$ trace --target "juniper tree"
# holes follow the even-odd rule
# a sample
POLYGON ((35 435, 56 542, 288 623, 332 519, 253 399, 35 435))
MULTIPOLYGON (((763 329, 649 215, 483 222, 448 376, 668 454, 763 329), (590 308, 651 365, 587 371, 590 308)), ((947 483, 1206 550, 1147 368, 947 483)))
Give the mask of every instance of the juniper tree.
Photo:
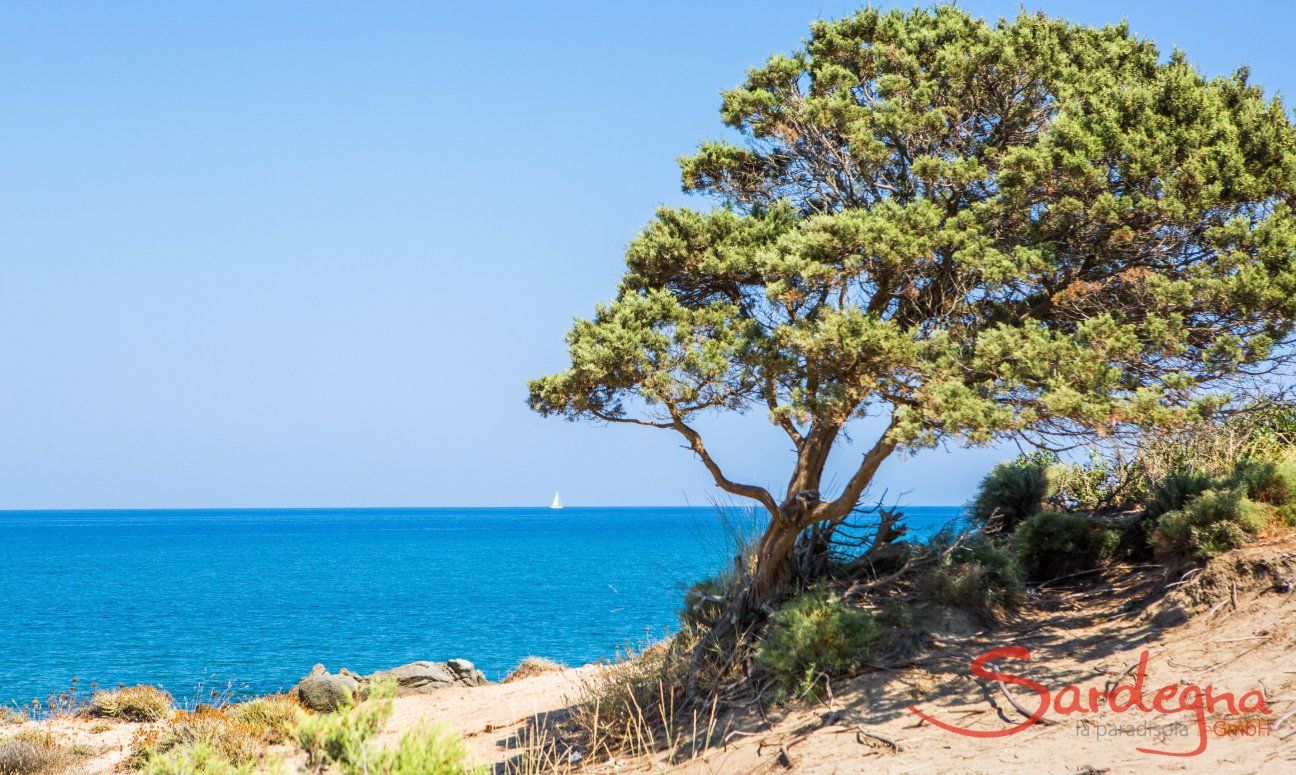
POLYGON ((759 603, 785 578, 796 537, 812 525, 841 521, 854 510, 887 456, 949 442, 977 445, 1016 436, 1037 442, 1053 434, 1105 435, 1172 424, 1219 410, 1230 391, 1286 358, 1296 306, 1296 133, 1282 104, 1251 84, 1244 68, 1227 77, 1204 78, 1178 50, 1166 56, 1122 25, 1092 28, 1034 14, 989 23, 950 5, 905 13, 867 9, 843 20, 815 22, 801 47, 750 71, 741 86, 723 93, 721 116, 735 141, 707 141, 681 161, 684 190, 714 197, 712 209, 662 208, 626 250, 626 272, 614 298, 570 329, 570 367, 529 383, 531 407, 542 414, 663 429, 680 434, 723 491, 756 500, 770 515, 743 598, 759 603), (785 489, 730 479, 694 426, 701 413, 759 411, 785 432, 796 455, 785 489), (820 491, 825 464, 850 423, 881 415, 884 427, 834 493, 820 491))

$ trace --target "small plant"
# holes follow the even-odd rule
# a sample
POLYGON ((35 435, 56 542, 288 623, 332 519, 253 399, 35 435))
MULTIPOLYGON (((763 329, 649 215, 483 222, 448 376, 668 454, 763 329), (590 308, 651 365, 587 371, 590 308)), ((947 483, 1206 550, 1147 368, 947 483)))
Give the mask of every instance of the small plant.
POLYGON ((94 692, 88 710, 91 715, 96 716, 144 722, 163 720, 173 712, 174 704, 172 696, 165 691, 152 686, 141 685, 113 690, 102 690, 94 692))
POLYGON ((180 711, 164 726, 140 730, 133 739, 127 765, 136 769, 146 769, 152 761, 177 749, 189 749, 200 745, 212 752, 229 765, 236 767, 253 764, 258 760, 267 742, 260 728, 233 719, 220 710, 180 711))
POLYGON ((1050 490, 1048 470, 1052 460, 1039 455, 1032 455, 1001 463, 995 466, 980 484, 978 494, 970 507, 970 516, 982 525, 998 525, 1002 530, 1010 531, 1020 522, 1042 509, 1050 490))
POLYGON ((0 740, 0 775, 41 775, 65 771, 74 758, 74 753, 51 733, 43 730, 24 730, 16 733, 0 740))
POLYGON ((504 678, 503 683, 509 683, 547 673, 558 672, 567 669, 563 664, 547 658, 532 656, 527 656, 504 678))
POLYGON ((0 706, 0 726, 18 725, 24 723, 28 720, 28 716, 24 713, 16 709, 5 706, 0 706))
POLYGON ((755 651, 756 662, 773 681, 776 700, 815 697, 822 686, 823 678, 843 674, 859 668, 869 658, 871 647, 881 632, 870 613, 853 607, 835 595, 823 590, 814 590, 797 596, 784 603, 772 616, 764 638, 755 651))
POLYGON ((1039 512, 1021 523, 1013 533, 1012 541, 1016 554, 1029 579, 1040 581, 1056 578, 1070 573, 1090 569, 1110 560, 1114 555, 1120 541, 1120 532, 1098 525, 1084 513, 1051 511, 1039 512))
POLYGON ((300 716, 307 712, 303 706, 292 697, 282 694, 275 694, 240 703, 229 705, 224 708, 224 714, 230 719, 255 730, 266 743, 278 744, 290 739, 294 726, 298 723, 300 716))
POLYGON ((1156 554, 1163 559, 1190 559, 1205 560, 1224 552, 1241 546, 1268 527, 1275 510, 1272 505, 1256 502, 1246 497, 1244 487, 1230 490, 1208 490, 1183 508, 1165 513, 1158 518, 1149 540, 1156 554))
POLYGON ((364 766, 351 769, 343 768, 344 773, 362 773, 366 775, 465 775, 472 773, 485 772, 483 768, 472 765, 469 752, 461 736, 456 732, 438 724, 414 727, 402 735, 394 747, 382 749, 372 754, 364 766))
POLYGON ((393 709, 392 700, 397 692, 393 681, 380 681, 371 684, 366 698, 358 703, 351 703, 332 713, 302 716, 292 730, 292 736, 307 755, 309 765, 319 770, 332 763, 347 773, 368 759, 370 742, 378 735, 393 709))
POLYGON ((1023 572, 1015 556, 994 543, 990 538, 981 533, 965 537, 955 546, 959 539, 948 531, 942 531, 927 542, 927 551, 939 558, 935 563, 923 569, 914 579, 915 590, 921 599, 941 605, 969 609, 992 619, 1020 602, 1023 589, 1023 572))
POLYGON ((144 775, 251 775, 258 770, 250 763, 236 765, 227 760, 217 748, 206 742, 199 742, 178 746, 164 753, 151 757, 143 767, 144 775))

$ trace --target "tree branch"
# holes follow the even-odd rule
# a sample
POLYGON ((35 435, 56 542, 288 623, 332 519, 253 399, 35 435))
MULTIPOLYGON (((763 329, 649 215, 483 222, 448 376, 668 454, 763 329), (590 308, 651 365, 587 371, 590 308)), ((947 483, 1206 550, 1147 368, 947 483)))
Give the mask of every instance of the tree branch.
POLYGON ((869 451, 864 456, 859 467, 848 482, 840 496, 832 501, 822 503, 811 512, 813 521, 838 520, 844 517, 854 509, 880 465, 897 445, 887 437, 895 424, 894 418, 869 451))
POLYGON ((717 485, 727 492, 756 500, 766 507, 774 519, 780 519, 779 506, 772 495, 762 487, 734 482, 726 477, 715 460, 706 449, 700 435, 696 430, 684 423, 682 418, 672 407, 671 412, 674 421, 672 427, 688 440, 690 448, 697 454, 712 475, 717 485))

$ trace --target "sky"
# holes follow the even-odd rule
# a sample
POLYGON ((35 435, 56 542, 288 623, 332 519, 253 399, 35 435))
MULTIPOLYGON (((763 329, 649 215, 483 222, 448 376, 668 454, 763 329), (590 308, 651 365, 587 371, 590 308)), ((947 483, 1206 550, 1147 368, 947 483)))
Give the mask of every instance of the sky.
MULTIPOLYGON (((636 427, 598 427, 538 417, 525 407, 526 379, 563 368, 569 322, 613 294, 627 243, 662 204, 710 205, 681 193, 675 158, 720 135, 719 94, 771 54, 795 48, 814 18, 844 16, 859 4, 842 2, 496 3, 368 2, 70 3, 51 0, 0 4, 0 508, 106 508, 544 505, 558 488, 569 505, 704 505, 716 496, 706 472, 673 434, 636 427)), ((1286 3, 1098 2, 1026 2, 1024 7, 1094 24, 1127 19, 1138 34, 1184 50, 1208 74, 1226 74, 1243 62, 1269 92, 1293 93, 1296 63, 1289 54, 1295 11, 1286 3)), ((1014 449, 930 450, 884 464, 873 493, 914 505, 961 505, 987 469, 1014 449)), ((782 489, 790 461, 786 438, 757 413, 703 422, 709 446, 731 477, 782 489)), ((847 444, 833 457, 831 482, 844 483, 861 451, 847 444)), ((980 16, 1016 15, 1019 2, 961 2, 980 16)))

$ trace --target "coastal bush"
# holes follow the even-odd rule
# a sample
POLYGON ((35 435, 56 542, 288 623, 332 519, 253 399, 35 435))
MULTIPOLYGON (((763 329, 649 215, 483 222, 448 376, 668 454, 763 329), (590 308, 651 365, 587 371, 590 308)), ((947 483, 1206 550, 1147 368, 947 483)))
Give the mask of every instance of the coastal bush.
POLYGON ((1234 489, 1208 490, 1182 508, 1164 513, 1157 519, 1149 541, 1158 557, 1168 560, 1182 560, 1187 559, 1206 560, 1228 550, 1240 547, 1267 528, 1276 511, 1272 505, 1254 501, 1246 497, 1246 488, 1239 487, 1234 489))
POLYGON ((61 742, 50 732, 42 730, 22 730, 0 740, 0 775, 42 775, 64 771, 71 763, 74 758, 73 751, 61 742))
POLYGON ((156 687, 144 685, 110 690, 95 691, 88 707, 89 715, 144 722, 166 719, 174 710, 174 701, 169 693, 156 687))
POLYGON ((1148 499, 1144 506, 1146 519, 1154 523, 1163 514, 1181 509, 1204 492, 1217 486, 1217 480, 1211 476, 1196 469, 1184 468, 1177 468, 1151 484, 1148 499))
POLYGON ((16 709, 5 706, 0 706, 0 726, 15 725, 25 723, 28 719, 26 714, 16 709))
POLYGON ((179 746, 150 758, 143 766, 143 775, 252 775, 257 771, 265 772, 265 767, 259 768, 250 763, 236 765, 227 760, 217 748, 206 742, 193 743, 179 746))
POLYGON ((729 577, 711 577, 698 582, 689 587, 685 594, 683 605, 679 614, 681 624, 687 627, 709 626, 721 616, 724 610, 724 601, 732 585, 729 577))
POLYGON ((1020 522, 1042 509, 1050 490, 1048 471, 1049 461, 1037 455, 1020 457, 1014 460, 998 463, 980 483, 977 496, 970 507, 970 516, 982 525, 997 525, 1005 531, 1010 531, 1020 522))
MULTIPOLYGON (((203 710, 199 711, 179 711, 166 725, 142 730, 135 735, 127 761, 128 767, 147 770, 152 761, 178 750, 183 751, 200 746, 235 768, 257 763, 268 741, 259 727, 233 719, 221 710, 203 710)), ((183 752, 175 755, 183 758, 183 752)))
POLYGON ((563 664, 547 658, 532 656, 528 656, 521 660, 517 666, 503 679, 503 683, 509 683, 547 673, 561 671, 567 669, 563 664))
POLYGON ((1242 488, 1249 499, 1274 506, 1280 516, 1289 524, 1296 520, 1296 455, 1289 453, 1275 459, 1243 459, 1235 465, 1230 481, 1233 486, 1242 488))
POLYGON ((1120 533, 1096 523, 1084 513, 1047 510, 1037 513, 1024 521, 1013 531, 1012 542, 1016 554, 1029 580, 1042 581, 1093 568, 1112 559, 1120 541, 1120 533))
POLYGON ((293 729, 302 714, 306 713, 305 708, 293 697, 283 694, 275 694, 257 698, 249 701, 229 705, 224 708, 224 713, 229 719, 242 724, 257 732, 261 739, 270 744, 282 743, 290 738, 293 729))
POLYGON ((785 602, 771 615, 769 625, 755 652, 756 663, 773 682, 775 700, 810 698, 817 697, 824 678, 843 674, 859 668, 869 658, 872 645, 881 633, 871 613, 856 608, 827 590, 818 589, 803 593, 785 602))
POLYGON ((951 532, 943 530, 926 543, 925 552, 937 556, 937 562, 923 568, 914 578, 914 587, 920 599, 940 605, 967 609, 993 619, 1018 604, 1023 593, 1022 570, 1015 556, 981 533, 964 537, 961 541, 951 532))
POLYGON ((467 775, 471 773, 484 773, 485 769, 472 764, 470 754, 461 736, 455 731, 438 724, 418 726, 404 733, 393 747, 381 749, 371 754, 369 760, 357 765, 343 765, 342 772, 346 775, 467 775))

